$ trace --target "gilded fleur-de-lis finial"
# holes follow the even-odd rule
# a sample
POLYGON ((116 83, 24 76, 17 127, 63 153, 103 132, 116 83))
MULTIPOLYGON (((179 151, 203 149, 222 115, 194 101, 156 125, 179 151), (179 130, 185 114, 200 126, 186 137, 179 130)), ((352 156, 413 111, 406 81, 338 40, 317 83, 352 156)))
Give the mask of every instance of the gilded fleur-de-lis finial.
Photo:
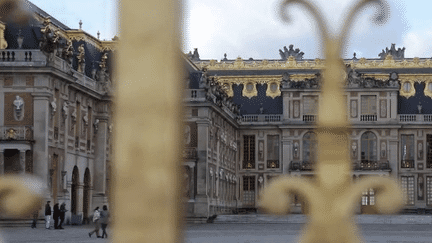
POLYGON ((345 102, 343 97, 345 77, 344 65, 341 56, 346 41, 346 37, 355 16, 360 9, 373 2, 379 6, 379 12, 375 19, 376 22, 383 22, 388 16, 387 2, 378 0, 360 0, 348 13, 340 34, 330 34, 323 16, 313 4, 306 0, 285 0, 282 5, 281 12, 283 18, 289 21, 289 17, 285 15, 285 8, 292 4, 300 4, 310 11, 317 21, 325 53, 326 64, 323 73, 323 81, 317 127, 318 153, 318 161, 316 165, 316 176, 313 181, 300 178, 285 177, 274 180, 264 191, 261 198, 260 206, 272 213, 287 213, 290 205, 289 195, 298 194, 307 203, 309 220, 300 239, 301 242, 361 242, 354 219, 354 208, 360 200, 363 191, 373 188, 377 191, 376 207, 379 212, 386 213, 396 212, 402 204, 402 194, 397 182, 385 177, 366 178, 352 184, 352 177, 351 173, 352 165, 349 154, 348 145, 348 138, 349 124, 347 120, 345 102))

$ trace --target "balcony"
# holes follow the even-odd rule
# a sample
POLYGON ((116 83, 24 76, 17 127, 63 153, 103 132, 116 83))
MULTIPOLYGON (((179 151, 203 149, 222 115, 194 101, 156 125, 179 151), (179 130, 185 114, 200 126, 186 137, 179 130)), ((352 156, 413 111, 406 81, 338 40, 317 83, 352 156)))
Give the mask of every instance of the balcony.
POLYGON ((313 122, 317 121, 316 120, 316 115, 303 115, 303 121, 308 123, 313 122))
POLYGON ((35 49, 31 49, 27 50, 20 49, 12 50, 14 49, 9 49, 7 50, 2 50, 0 53, 0 66, 4 67, 11 66, 46 66, 46 56, 39 50, 35 49))
POLYGON ((206 100, 206 94, 204 89, 185 89, 184 94, 184 101, 187 102, 205 102, 206 100))
POLYGON ((184 148, 183 151, 183 158, 186 159, 197 159, 197 152, 196 148, 184 148))
POLYGON ((243 115, 240 120, 241 123, 248 123, 255 122, 268 123, 277 122, 281 122, 281 117, 283 116, 278 114, 272 115, 271 114, 267 115, 260 114, 258 115, 243 115))
POLYGON ((399 116, 399 122, 403 124, 432 124, 432 115, 414 114, 402 114, 397 116, 399 116))
POLYGON ((414 168, 414 160, 401 160, 401 168, 414 168))
POLYGON ((267 168, 270 169, 278 169, 280 167, 279 162, 279 160, 267 160, 267 168))
POLYGON ((315 162, 307 161, 291 161, 290 163, 289 170, 294 171, 312 171, 314 166, 315 162))
POLYGON ((375 161, 367 160, 363 160, 361 161, 357 161, 353 163, 353 169, 356 171, 365 171, 384 170, 391 170, 390 166, 388 161, 375 161))
POLYGON ((377 121, 377 115, 361 115, 360 117, 360 121, 364 121, 368 122, 373 121, 377 121))
POLYGON ((1 127, 0 128, 0 140, 12 141, 13 140, 25 140, 30 141, 28 140, 33 140, 33 127, 31 126, 3 126, 1 127))

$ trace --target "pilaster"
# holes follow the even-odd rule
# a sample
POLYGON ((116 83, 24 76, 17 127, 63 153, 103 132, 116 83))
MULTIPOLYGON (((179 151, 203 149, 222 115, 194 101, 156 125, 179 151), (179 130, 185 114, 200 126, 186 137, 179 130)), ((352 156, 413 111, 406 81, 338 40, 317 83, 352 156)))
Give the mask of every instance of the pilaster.
POLYGON ((19 160, 20 166, 19 174, 25 174, 26 172, 26 151, 24 150, 20 150, 19 160))
POLYGON ((0 92, 0 105, 1 103, 0 108, 0 127, 3 126, 4 126, 4 113, 5 115, 4 110, 5 105, 4 96, 4 92, 0 92))
MULTIPOLYGON (((49 98, 52 95, 48 93, 32 93, 34 102, 34 129, 33 133, 35 142, 33 146, 34 159, 33 160, 33 174, 38 177, 42 180, 43 185, 47 187, 48 185, 49 177, 48 160, 49 162, 48 145, 48 132, 49 110, 49 98)), ((45 196, 48 198, 50 197, 49 193, 45 196)))
POLYGON ((208 202, 206 193, 207 191, 208 183, 207 172, 208 168, 207 155, 208 146, 209 126, 209 121, 197 121, 197 151, 198 157, 196 167, 196 176, 197 174, 196 183, 196 192, 194 208, 194 212, 195 216, 201 216, 208 217, 208 202))
POLYGON ((3 175, 4 173, 4 150, 0 150, 0 175, 3 175))
POLYGON ((288 170, 291 158, 292 144, 292 142, 288 140, 282 140, 282 162, 283 174, 288 174, 288 170))
POLYGON ((83 213, 83 184, 79 184, 78 186, 77 184, 77 199, 76 203, 77 215, 82 215, 83 213))
POLYGON ((393 119, 397 119, 397 102, 398 96, 396 91, 392 92, 390 92, 390 118, 393 119))
POLYGON ((392 178, 396 179, 398 178, 399 166, 398 150, 399 146, 399 141, 397 140, 390 140, 389 143, 389 153, 388 151, 389 157, 389 164, 392 171, 390 175, 392 178))
POLYGON ((95 141, 95 156, 93 170, 93 182, 94 194, 104 195, 106 191, 106 162, 107 158, 106 153, 107 149, 108 129, 108 116, 96 116, 96 119, 99 119, 98 129, 95 141))

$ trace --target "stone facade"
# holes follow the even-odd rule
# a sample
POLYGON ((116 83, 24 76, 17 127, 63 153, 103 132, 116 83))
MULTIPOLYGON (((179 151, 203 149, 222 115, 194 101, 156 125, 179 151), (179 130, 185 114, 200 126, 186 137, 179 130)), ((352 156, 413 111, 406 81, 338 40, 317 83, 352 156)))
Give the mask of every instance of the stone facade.
MULTIPOLYGON (((244 60, 240 58, 233 60, 200 60, 197 53, 193 59, 190 55, 190 65, 196 68, 190 71, 185 93, 186 122, 196 122, 198 142, 196 148, 197 155, 188 159, 186 164, 195 171, 194 177, 188 177, 189 217, 194 218, 204 218, 215 214, 257 210, 260 191, 276 176, 287 175, 314 178, 314 164, 319 158, 314 130, 319 111, 321 72, 325 61, 318 59, 311 60, 281 56, 281 60, 244 60), (225 135, 228 141, 221 141, 225 135)), ((354 181, 363 176, 387 176, 399 179, 406 198, 405 211, 423 212, 432 210, 432 96, 430 91, 432 87, 431 58, 404 58, 402 54, 394 58, 389 50, 383 58, 369 59, 346 59, 346 99, 347 118, 352 124, 349 134, 350 143, 346 145, 350 151, 352 163, 352 177, 354 181)), ((357 208, 358 213, 375 213, 375 188, 364 192, 357 208)), ((307 208, 299 197, 293 198, 294 212, 304 212, 307 208)))
MULTIPOLYGON (((66 222, 78 224, 86 222, 94 207, 108 204, 109 167, 111 157, 110 153, 112 125, 111 103, 112 97, 109 77, 110 65, 107 61, 112 53, 114 41, 101 41, 81 30, 70 29, 29 2, 27 7, 33 12, 30 24, 19 29, 12 23, 6 23, 5 38, 8 43, 8 48, 0 52, 0 174, 32 174, 40 179, 45 186, 45 199, 55 203, 65 203, 68 210, 66 214, 66 222), (78 70, 76 54, 88 61, 80 66, 82 70, 78 70), (17 47, 17 38, 20 34, 24 39, 17 47), (78 50, 78 46, 84 48, 78 53, 74 53, 72 49, 78 50)), ((41 209, 40 216, 45 213, 41 209)))

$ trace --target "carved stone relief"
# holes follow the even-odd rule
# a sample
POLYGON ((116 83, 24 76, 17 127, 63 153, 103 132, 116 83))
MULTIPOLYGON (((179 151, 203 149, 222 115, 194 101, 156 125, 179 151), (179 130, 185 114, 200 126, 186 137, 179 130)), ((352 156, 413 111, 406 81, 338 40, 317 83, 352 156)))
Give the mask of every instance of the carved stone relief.
POLYGON ((381 100, 380 103, 380 117, 382 118, 386 118, 387 116, 387 100, 381 100))
POLYGON ((423 174, 419 174, 418 177, 418 191, 417 196, 418 194, 418 200, 424 200, 424 191, 423 193, 424 187, 424 183, 423 174))
POLYGON ((420 160, 424 159, 423 158, 424 151, 423 146, 423 142, 421 141, 419 141, 417 145, 418 154, 417 152, 418 158, 420 160))
POLYGON ((299 151, 300 153, 299 148, 300 150, 299 146, 299 142, 298 141, 294 141, 293 148, 293 157, 296 159, 300 158, 299 157, 299 151))
POLYGON ((14 116, 15 120, 20 121, 22 121, 24 117, 24 101, 21 97, 17 95, 15 100, 13 101, 14 109, 14 116))
POLYGON ((260 161, 264 161, 264 140, 259 140, 258 145, 258 160, 260 161))
POLYGON ((357 153, 358 149, 356 148, 358 148, 357 143, 356 141, 352 141, 351 147, 352 153, 352 158, 357 158, 357 153))
POLYGON ((386 143, 387 142, 383 141, 382 140, 380 149, 381 151, 381 158, 385 158, 386 156, 386 149, 387 151, 386 147, 386 143))
POLYGON ((57 101, 55 97, 54 97, 50 104, 51 108, 51 119, 53 118, 57 109, 57 105, 56 103, 57 101))
POLYGON ((357 110, 358 110, 357 107, 357 100, 351 100, 351 118, 356 118, 358 113, 357 110))
POLYGON ((296 99, 293 103, 293 117, 295 118, 299 118, 300 114, 300 102, 297 100, 296 99))

